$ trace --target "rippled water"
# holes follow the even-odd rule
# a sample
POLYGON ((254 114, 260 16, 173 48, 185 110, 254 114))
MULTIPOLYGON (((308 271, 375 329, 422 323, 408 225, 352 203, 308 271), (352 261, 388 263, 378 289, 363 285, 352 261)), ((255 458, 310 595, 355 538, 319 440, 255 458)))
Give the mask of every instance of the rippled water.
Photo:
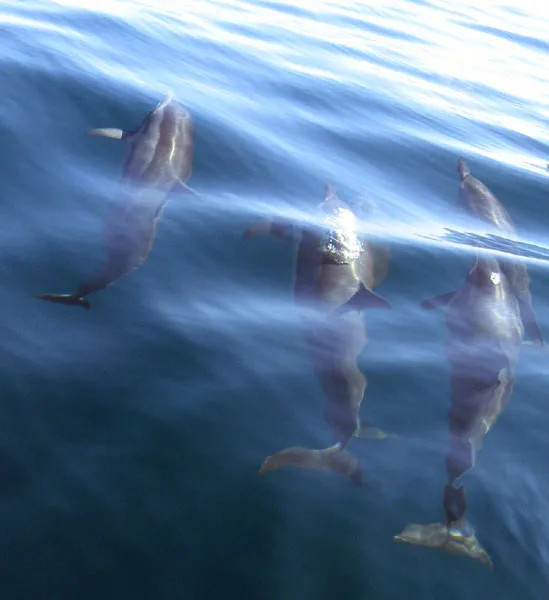
POLYGON ((487 438, 474 471, 466 476, 470 519, 494 563, 494 571, 463 557, 398 544, 392 539, 407 523, 441 520, 450 372, 443 354, 444 313, 421 313, 420 300, 459 287, 471 260, 470 235, 455 218, 459 154, 510 210, 529 261, 534 301, 542 329, 549 338, 546 220, 549 216, 549 94, 547 86, 549 10, 539 2, 411 2, 255 2, 26 0, 0 3, 2 36, 0 124, 3 314, 2 375, 2 598, 202 598, 225 595, 246 598, 450 598, 546 599, 549 540, 546 458, 549 446, 546 400, 547 355, 524 350, 511 403, 487 438), (376 425, 403 437, 374 442, 353 441, 353 451, 382 488, 356 488, 336 475, 291 470, 255 477, 264 457, 291 444, 322 448, 333 441, 322 416, 325 401, 308 360, 292 298, 292 247, 265 237, 242 242, 242 231, 266 212, 309 218, 330 180, 345 201, 362 194, 375 203, 375 216, 364 227, 391 241, 390 274, 377 290, 393 304, 393 311, 366 311, 369 342, 359 361, 369 381, 362 413, 376 425), (84 135, 93 127, 134 128, 169 89, 189 108, 196 126, 194 172, 190 183, 203 199, 175 198, 164 213, 154 248, 143 267, 92 298, 90 312, 36 301, 32 293, 71 291, 101 260, 101 219, 116 187, 124 150, 122 144, 84 135))

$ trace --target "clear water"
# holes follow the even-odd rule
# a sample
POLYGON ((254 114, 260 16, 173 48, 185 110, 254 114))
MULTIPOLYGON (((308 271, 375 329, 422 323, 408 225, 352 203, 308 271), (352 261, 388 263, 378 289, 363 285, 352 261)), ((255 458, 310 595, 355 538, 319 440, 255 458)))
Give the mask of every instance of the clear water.
POLYGON ((0 203, 2 291, 1 511, 2 599, 238 597, 284 600, 359 598, 537 599, 547 598, 548 525, 546 355, 524 350, 511 403, 485 441, 474 471, 466 476, 470 519, 494 563, 494 571, 463 557, 397 544, 392 538, 408 523, 441 520, 450 371, 443 355, 444 313, 419 311, 422 299, 459 287, 472 258, 467 236, 453 220, 458 184, 456 165, 460 154, 507 207, 531 256, 532 292, 541 327, 549 338, 546 220, 549 216, 549 94, 547 84, 549 9, 539 2, 348 2, 329 0, 310 2, 142 0, 16 0, 1 2, 0 203), (356 488, 340 477, 291 469, 256 478, 262 459, 287 445, 322 447, 332 443, 331 431, 321 418, 325 400, 308 360, 292 298, 292 247, 267 238, 242 241, 244 229, 269 211, 305 215, 320 202, 328 180, 346 201, 365 193, 377 206, 371 229, 390 238, 392 253, 389 275, 377 291, 392 303, 393 311, 366 311, 369 342, 359 361, 369 383, 361 413, 376 425, 403 437, 374 442, 353 441, 353 451, 382 488, 356 488), (71 291, 101 260, 101 219, 116 188, 124 153, 124 144, 84 135, 94 127, 134 128, 169 89, 190 109, 196 126, 194 172, 190 183, 203 199, 176 198, 166 208, 153 249, 142 268, 91 298, 91 311, 38 302, 31 294, 71 291), (444 225, 454 229, 454 237, 444 237, 444 225))

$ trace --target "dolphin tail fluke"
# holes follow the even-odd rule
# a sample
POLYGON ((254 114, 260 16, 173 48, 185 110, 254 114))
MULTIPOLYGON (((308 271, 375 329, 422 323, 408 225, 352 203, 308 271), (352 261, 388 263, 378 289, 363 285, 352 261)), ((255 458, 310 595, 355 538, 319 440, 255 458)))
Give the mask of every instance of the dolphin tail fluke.
POLYGON ((493 570, 493 564, 487 552, 478 541, 472 527, 463 519, 458 523, 449 526, 443 523, 435 523, 426 525, 410 524, 398 535, 394 536, 395 541, 422 546, 441 549, 454 554, 461 554, 488 566, 493 570))
POLYGON ((430 310, 448 305, 455 296, 457 292, 453 291, 454 292, 450 292, 424 300, 421 304, 421 308, 424 310, 430 310))
POLYGON ((359 193, 355 199, 349 203, 351 208, 355 215, 361 219, 370 218, 375 214, 378 209, 378 205, 370 193, 368 187, 364 187, 359 193))
POLYGON ((340 443, 331 447, 319 450, 300 447, 289 447, 266 458, 258 472, 259 475, 289 466, 306 469, 326 471, 340 474, 350 479, 356 486, 363 483, 361 466, 358 458, 341 448, 340 443))
POLYGON ((367 308, 391 308, 390 303, 385 298, 366 288, 362 282, 361 282, 359 290, 344 304, 334 310, 338 316, 352 310, 361 310, 367 308))
POLYGON ((470 175, 470 170, 466 162, 460 157, 458 160, 458 171, 460 178, 462 182, 466 177, 470 175))
POLYGON ((55 303, 76 306, 80 306, 88 311, 90 308, 90 302, 79 296, 75 294, 40 294, 33 297, 55 303))

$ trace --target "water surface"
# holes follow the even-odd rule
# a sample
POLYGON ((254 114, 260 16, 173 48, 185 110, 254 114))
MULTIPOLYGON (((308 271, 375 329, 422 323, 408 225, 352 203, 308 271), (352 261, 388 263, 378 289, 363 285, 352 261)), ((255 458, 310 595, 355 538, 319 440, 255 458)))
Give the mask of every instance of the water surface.
POLYGON ((408 523, 441 519, 450 371, 443 355, 444 313, 421 313, 420 300, 459 287, 472 258, 468 237, 453 210, 458 191, 457 158, 460 154, 509 209, 531 261, 532 293, 542 329, 549 338, 546 223, 549 217, 548 10, 536 2, 358 2, 141 1, 26 0, 0 3, 2 101, 0 105, 1 254, 2 374, 2 598, 202 598, 226 596, 272 599, 372 598, 545 599, 548 551, 546 355, 523 351, 511 404, 486 439, 474 472, 466 476, 470 518, 494 562, 495 572, 464 558, 398 544, 391 539, 408 523), (255 477, 264 457, 291 444, 322 448, 333 441, 322 416, 324 397, 309 365, 292 299, 292 247, 268 238, 241 241, 244 229, 268 211, 304 218, 321 201, 325 182, 332 181, 345 201, 364 194, 377 208, 366 228, 392 242, 390 274, 377 291, 392 303, 393 311, 367 311, 369 342, 359 361, 370 382, 361 413, 380 427, 404 436, 375 443, 354 441, 352 449, 382 489, 356 488, 336 476, 292 470, 255 477), (190 110, 196 125, 196 152, 191 185, 203 198, 175 197, 164 213, 154 248, 143 267, 91 299, 91 311, 38 302, 32 293, 71 291, 101 260, 101 220, 115 191, 124 153, 124 144, 84 135, 94 127, 133 128, 170 89, 190 110))

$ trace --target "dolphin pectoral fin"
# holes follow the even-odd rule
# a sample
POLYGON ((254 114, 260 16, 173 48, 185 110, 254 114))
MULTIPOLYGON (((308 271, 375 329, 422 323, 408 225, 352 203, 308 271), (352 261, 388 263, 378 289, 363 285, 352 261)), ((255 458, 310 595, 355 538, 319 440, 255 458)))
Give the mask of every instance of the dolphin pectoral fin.
POLYGON ((542 332, 541 331, 538 323, 537 318, 530 301, 519 298, 519 308, 525 331, 534 345, 543 346, 545 345, 542 332))
POLYGON ((178 188, 176 189, 180 189, 182 190, 186 193, 192 195, 193 195, 199 199, 201 199, 201 196, 184 182, 178 179, 177 181, 178 183, 178 188))
POLYGON ((444 306, 446 306, 453 299, 457 292, 453 291, 437 296, 424 300, 421 304, 421 308, 424 310, 429 310, 444 306))
POLYGON ((371 290, 367 289, 361 281, 359 289, 346 303, 335 309, 336 315, 341 315, 352 310, 361 310, 367 308, 392 308, 388 301, 371 290))
POLYGON ((549 354, 549 346, 544 343, 540 344, 533 341, 527 340, 523 340, 521 344, 522 349, 530 350, 545 354, 549 354))
POLYGON ((266 458, 258 472, 259 475, 289 466, 307 469, 334 472, 347 477, 356 485, 362 485, 362 469, 359 460, 353 455, 343 449, 337 444, 331 447, 319 450, 300 447, 289 447, 266 458))
POLYGON ((42 294, 40 295, 34 295, 33 297, 51 302, 56 303, 75 306, 80 306, 88 311, 91 307, 90 302, 77 295, 73 294, 42 294))
POLYGON ((113 128, 98 128, 87 131, 88 135, 107 137, 107 138, 115 140, 124 140, 128 136, 130 132, 125 131, 121 129, 113 128))
POLYGON ((435 523, 426 525, 414 524, 408 524, 399 535, 394 536, 395 541, 416 545, 441 549, 454 554, 463 554, 481 563, 493 568, 493 564, 488 554, 478 541, 472 527, 464 521, 459 523, 459 527, 451 526, 441 523, 435 523))

